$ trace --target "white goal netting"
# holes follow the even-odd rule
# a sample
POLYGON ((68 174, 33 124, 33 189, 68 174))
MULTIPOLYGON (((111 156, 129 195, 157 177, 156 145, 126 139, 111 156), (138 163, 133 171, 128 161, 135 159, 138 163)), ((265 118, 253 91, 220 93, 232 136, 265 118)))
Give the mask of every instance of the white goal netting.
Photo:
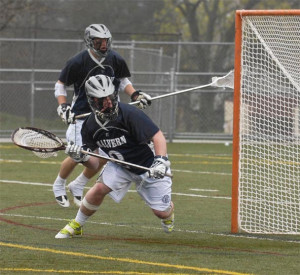
POLYGON ((242 18, 242 40, 240 120, 240 127, 239 186, 238 219, 239 229, 246 232, 253 233, 288 234, 300 234, 300 83, 300 16, 266 15, 268 16, 246 16, 242 18))

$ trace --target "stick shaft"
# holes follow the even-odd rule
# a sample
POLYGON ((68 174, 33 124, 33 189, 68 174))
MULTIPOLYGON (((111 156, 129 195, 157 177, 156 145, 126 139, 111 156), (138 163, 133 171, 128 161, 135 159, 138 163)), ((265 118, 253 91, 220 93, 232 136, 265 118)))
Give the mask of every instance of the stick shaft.
POLYGON ((75 116, 75 119, 83 118, 88 116, 92 113, 90 112, 88 113, 87 113, 75 116))
MULTIPOLYGON (((83 150, 81 150, 82 153, 99 158, 106 159, 106 160, 121 164, 122 164, 137 168, 147 171, 150 171, 150 168, 138 165, 124 161, 117 159, 104 156, 102 156, 98 154, 83 150)), ((166 173, 165 176, 172 178, 173 176, 172 174, 166 173)))
MULTIPOLYGON (((211 86, 216 87, 231 87, 225 84, 221 85, 216 85, 216 84, 219 80, 228 78, 229 75, 233 74, 233 70, 229 72, 224 76, 222 77, 214 77, 211 83, 191 88, 173 92, 166 94, 159 95, 151 98, 151 100, 154 100, 163 98, 179 94, 196 90, 204 88, 211 86)), ((87 114, 82 114, 74 117, 77 119, 78 118, 82 118, 87 116, 91 113, 85 113, 87 114)), ((129 102, 130 105, 135 105, 141 102, 139 101, 129 102)))
MULTIPOLYGON (((209 83, 204 85, 191 88, 174 92, 173 92, 166 94, 159 95, 151 98, 151 100, 155 100, 171 96, 191 91, 200 89, 211 86, 214 83, 209 83)), ((92 113, 87 113, 83 114, 75 116, 76 119, 81 118, 83 118, 88 116, 92 113)), ((135 105, 139 103, 140 101, 129 102, 130 105, 135 105)))
MULTIPOLYGON (((163 98, 179 94, 192 91, 195 90, 201 89, 207 87, 211 86, 214 83, 211 83, 207 84, 200 86, 195 87, 187 89, 174 92, 173 92, 166 94, 159 95, 151 98, 151 100, 154 100, 163 98)), ((133 101, 135 102, 131 102, 128 104, 133 105, 137 104, 141 101, 133 101)))

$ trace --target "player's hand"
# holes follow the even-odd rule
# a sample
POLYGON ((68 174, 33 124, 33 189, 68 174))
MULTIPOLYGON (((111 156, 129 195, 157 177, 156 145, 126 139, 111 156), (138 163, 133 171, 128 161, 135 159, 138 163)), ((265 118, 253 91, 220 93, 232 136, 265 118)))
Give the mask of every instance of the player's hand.
POLYGON ((70 123, 75 123, 75 114, 71 111, 71 107, 70 104, 64 103, 60 105, 59 105, 57 109, 58 114, 61 118, 63 122, 67 125, 72 124, 70 123))
POLYGON ((138 101, 140 102, 135 105, 140 109, 144 109, 151 105, 151 100, 152 100, 151 96, 145 93, 140 90, 136 90, 131 96, 131 101, 133 102, 138 101))
POLYGON ((158 179, 164 177, 171 164, 167 157, 163 156, 155 156, 154 159, 153 163, 150 168, 150 169, 149 173, 148 171, 149 177, 158 179))
POLYGON ((69 142, 65 150, 65 153, 71 157, 75 162, 85 162, 89 159, 89 155, 87 155, 81 152, 82 148, 80 145, 77 145, 72 142, 69 142))

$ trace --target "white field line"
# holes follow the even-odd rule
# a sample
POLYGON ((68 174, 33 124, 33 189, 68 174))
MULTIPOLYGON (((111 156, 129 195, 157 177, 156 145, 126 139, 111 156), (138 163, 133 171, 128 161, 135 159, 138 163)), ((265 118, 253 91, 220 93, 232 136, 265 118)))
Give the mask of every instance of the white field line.
POLYGON ((212 192, 218 192, 219 190, 204 189, 191 188, 189 190, 193 191, 197 191, 212 192))
MULTIPOLYGON (((61 163, 62 162, 50 161, 42 161, 44 160, 36 161, 25 161, 21 160, 5 159, 0 159, 0 162, 9 163, 22 163, 41 164, 45 164, 60 165, 61 163)), ((202 171, 198 171, 184 170, 172 169, 172 171, 176 172, 185 173, 200 174, 215 175, 226 176, 230 176, 233 174, 229 173, 218 172, 202 171)))
POLYGON ((230 173, 217 172, 203 171, 196 171, 184 170, 170 169, 173 171, 183 173, 201 174, 214 175, 228 176, 232 176, 232 174, 230 173))
MULTIPOLYGON (((268 237, 252 236, 239 234, 223 233, 218 233, 208 232, 197 230, 184 230, 176 228, 176 232, 180 232, 194 234, 204 234, 216 236, 235 238, 248 239, 278 242, 289 243, 299 243, 300 245, 300 240, 286 240, 275 238, 268 237)), ((69 219, 56 218, 52 217, 44 217, 25 215, 18 214, 14 214, 0 213, 0 216, 16 217, 27 218, 37 219, 48 220, 64 221, 69 222, 69 219)), ((126 227, 130 228, 133 226, 129 225, 123 225, 106 222, 87 221, 87 223, 100 225, 118 227, 126 227)), ((141 226, 141 228, 152 230, 160 230, 161 232, 161 227, 157 227, 141 226)))
MULTIPOLYGON (((6 183, 21 184, 27 185, 44 186, 52 186, 52 184, 45 183, 31 182, 18 181, 12 180, 0 180, 0 182, 6 183)), ((212 196, 207 196, 195 194, 177 193, 172 193, 172 195, 184 196, 195 197, 205 198, 222 199, 231 199, 231 197, 212 196)), ((137 192, 134 190, 130 190, 127 192, 137 192)), ((86 189, 89 189, 89 187, 86 187, 86 189)))

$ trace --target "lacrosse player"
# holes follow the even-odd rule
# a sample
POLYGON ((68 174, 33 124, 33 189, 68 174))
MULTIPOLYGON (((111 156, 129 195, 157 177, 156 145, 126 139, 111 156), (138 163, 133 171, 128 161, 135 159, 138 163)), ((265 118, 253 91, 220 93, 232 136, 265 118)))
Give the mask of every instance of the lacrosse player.
POLYGON ((164 135, 145 113, 131 105, 118 102, 116 89, 110 77, 103 75, 89 77, 85 84, 87 98, 93 113, 85 121, 81 130, 83 146, 68 144, 65 152, 77 162, 81 162, 87 167, 97 170, 100 162, 94 157, 81 153, 81 149, 96 152, 99 147, 109 156, 127 162, 128 166, 110 161, 105 166, 95 184, 86 194, 74 220, 70 221, 54 238, 69 238, 75 235, 81 235, 83 226, 90 216, 96 212, 107 194, 116 202, 121 202, 133 182, 136 184, 136 191, 161 221, 164 231, 168 233, 172 232, 174 225, 174 205, 171 199, 171 191, 172 181, 170 177, 164 176, 170 168, 170 162, 167 156, 167 147, 164 135), (133 164, 151 168, 148 172, 128 164, 133 164), (151 141, 154 146, 149 146, 151 141))
MULTIPOLYGON (((103 74, 120 80, 119 90, 124 92, 130 96, 132 101, 141 101, 137 106, 142 109, 151 104, 151 97, 145 93, 141 92, 140 90, 136 91, 129 80, 130 74, 128 67, 124 59, 116 52, 111 49, 112 35, 106 26, 102 24, 92 24, 85 29, 84 39, 87 49, 79 53, 70 59, 62 70, 55 86, 55 95, 59 105, 57 111, 63 122, 69 126, 66 133, 67 141, 71 141, 75 144, 82 145, 80 132, 84 118, 74 120, 77 115, 83 114, 91 112, 84 89, 84 82, 91 76, 103 74), (74 85, 74 91, 72 104, 67 104, 67 95, 66 86, 74 85)), ((58 204, 63 207, 69 207, 70 204, 66 194, 66 182, 68 177, 71 173, 78 163, 68 156, 62 163, 60 169, 59 173, 54 183, 53 188, 54 195, 58 204)), ((80 207, 84 187, 91 178, 101 169, 105 162, 100 159, 100 164, 97 168, 98 170, 87 168, 73 181, 67 186, 74 198, 74 203, 80 207)))

